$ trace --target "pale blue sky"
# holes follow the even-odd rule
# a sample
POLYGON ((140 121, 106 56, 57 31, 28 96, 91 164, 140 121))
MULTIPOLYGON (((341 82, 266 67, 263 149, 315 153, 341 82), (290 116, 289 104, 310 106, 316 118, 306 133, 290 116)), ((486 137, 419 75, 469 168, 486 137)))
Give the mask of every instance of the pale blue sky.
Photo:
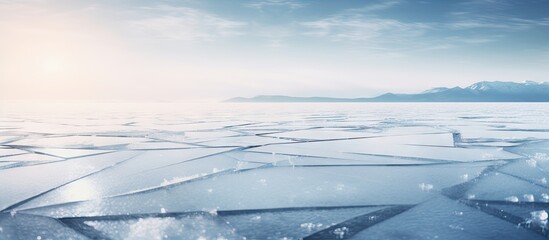
POLYGON ((301 96, 367 97, 386 92, 415 92, 438 86, 463 86, 483 80, 518 81, 549 81, 549 0, 473 0, 469 1, 411 0, 349 1, 259 0, 215 1, 193 0, 171 1, 90 1, 0 0, 0 81, 3 98, 170 100, 213 99, 264 94, 277 94, 301 96))

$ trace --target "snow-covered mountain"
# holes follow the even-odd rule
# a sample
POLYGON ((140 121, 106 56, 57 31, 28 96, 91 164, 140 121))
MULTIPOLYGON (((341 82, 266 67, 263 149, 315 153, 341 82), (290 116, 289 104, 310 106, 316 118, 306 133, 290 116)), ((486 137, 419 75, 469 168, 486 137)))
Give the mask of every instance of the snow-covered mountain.
POLYGON ((463 88, 459 87, 448 88, 444 87, 435 88, 416 94, 400 94, 388 93, 372 98, 338 98, 316 97, 299 97, 277 96, 259 96, 251 98, 235 98, 227 100, 227 102, 549 102, 549 82, 538 82, 528 81, 520 83, 514 82, 488 81, 482 81, 463 88))
POLYGON ((422 94, 431 93, 435 93, 448 90, 450 88, 444 87, 436 87, 438 88, 433 88, 422 92, 422 94))
POLYGON ((500 81, 490 82, 485 81, 483 82, 476 83, 466 88, 475 91, 481 92, 485 92, 496 91, 500 93, 519 94, 546 93, 549 91, 549 83, 547 82, 537 83, 539 82, 527 81, 522 83, 510 82, 498 82, 500 81))

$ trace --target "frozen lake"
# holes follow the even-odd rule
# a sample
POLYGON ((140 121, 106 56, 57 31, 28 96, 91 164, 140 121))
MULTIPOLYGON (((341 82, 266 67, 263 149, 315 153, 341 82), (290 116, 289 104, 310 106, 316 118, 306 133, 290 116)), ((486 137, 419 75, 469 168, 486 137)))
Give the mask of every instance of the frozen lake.
POLYGON ((2 103, 0 110, 0 239, 367 239, 546 239, 549 204, 549 103, 338 103, 234 104, 103 103, 83 104, 2 103))

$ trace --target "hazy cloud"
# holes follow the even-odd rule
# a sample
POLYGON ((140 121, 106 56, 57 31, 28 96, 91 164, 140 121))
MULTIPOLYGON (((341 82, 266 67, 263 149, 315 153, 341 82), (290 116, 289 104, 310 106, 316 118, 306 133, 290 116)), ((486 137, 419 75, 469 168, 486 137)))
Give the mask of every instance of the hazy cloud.
POLYGON ((244 34, 241 28, 247 25, 245 22, 230 20, 208 12, 201 10, 185 7, 178 7, 167 5, 161 5, 150 7, 141 7, 138 11, 144 15, 144 18, 128 21, 136 29, 154 37, 173 40, 192 41, 198 40, 203 41, 211 41, 221 37, 231 36, 244 34))
POLYGON ((306 6, 306 4, 297 1, 289 0, 264 0, 260 1, 256 1, 245 5, 247 6, 247 7, 256 9, 261 10, 272 7, 283 7, 291 9, 296 9, 301 8, 306 6))
POLYGON ((470 18, 461 20, 457 20, 449 24, 450 27, 454 29, 482 29, 480 28, 498 30, 517 31, 526 30, 534 28, 539 27, 549 26, 549 21, 546 19, 535 20, 529 19, 516 18, 506 17, 493 17, 483 16, 485 17, 470 18))
POLYGON ((428 24, 422 23, 410 23, 404 22, 394 19, 390 19, 380 18, 358 14, 341 14, 314 21, 300 23, 301 25, 309 29, 305 34, 312 36, 325 37, 335 41, 382 41, 397 41, 412 37, 417 37, 422 35, 432 27, 428 24))
POLYGON ((371 4, 367 5, 361 8, 351 9, 350 10, 350 11, 361 12, 369 12, 383 10, 391 8, 400 4, 404 2, 401 0, 384 0, 371 4))

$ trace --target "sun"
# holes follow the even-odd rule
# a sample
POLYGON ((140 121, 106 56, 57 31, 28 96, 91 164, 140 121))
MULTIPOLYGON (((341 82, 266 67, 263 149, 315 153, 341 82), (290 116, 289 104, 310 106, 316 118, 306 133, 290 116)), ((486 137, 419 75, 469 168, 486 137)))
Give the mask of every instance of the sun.
POLYGON ((43 60, 41 64, 42 70, 47 73, 54 74, 61 73, 64 69, 64 63, 61 58, 55 57, 48 57, 43 60))

